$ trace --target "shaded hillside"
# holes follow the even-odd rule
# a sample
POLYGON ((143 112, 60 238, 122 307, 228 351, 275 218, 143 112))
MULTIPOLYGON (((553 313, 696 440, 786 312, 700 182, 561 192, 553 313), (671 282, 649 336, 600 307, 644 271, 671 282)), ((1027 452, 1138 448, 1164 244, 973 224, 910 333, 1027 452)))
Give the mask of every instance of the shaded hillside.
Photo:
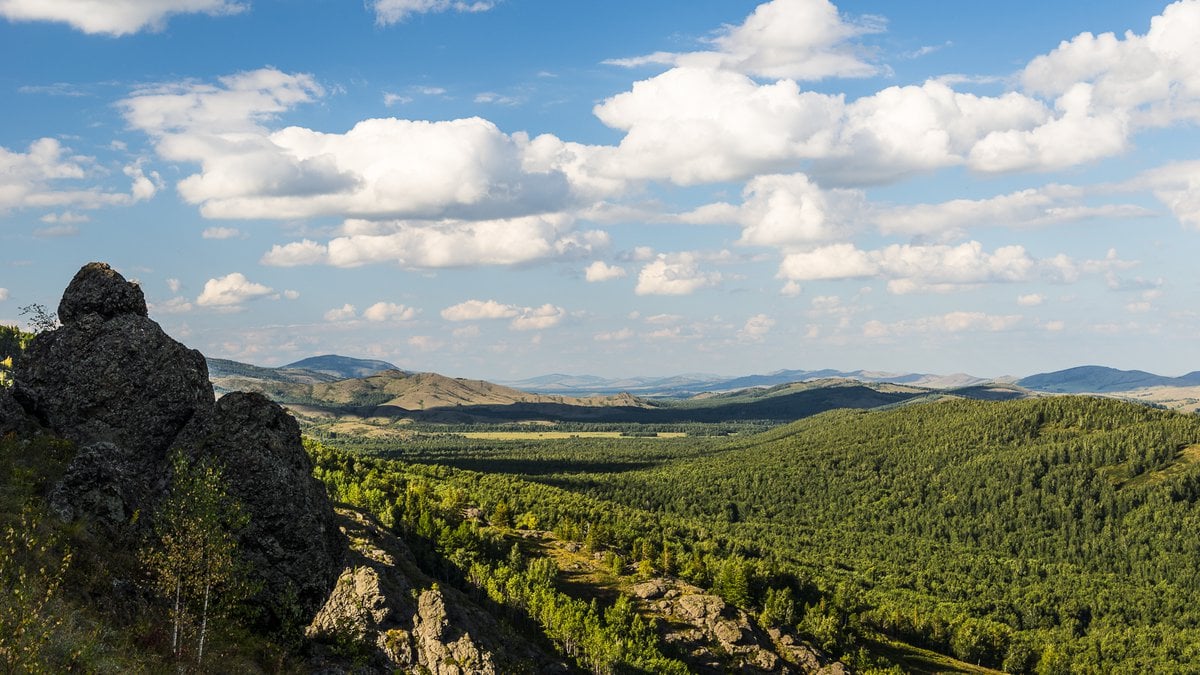
POLYGON ((1011 671, 1066 672, 1186 672, 1200 660, 1200 581, 1193 572, 1200 548, 1200 418, 1093 397, 1044 397, 1013 402, 948 401, 868 412, 835 411, 729 444, 727 451, 671 461, 652 469, 544 478, 555 486, 681 518, 725 523, 730 535, 751 538, 762 553, 780 557, 859 598, 864 625, 962 658, 1011 671))
POLYGON ((1200 385, 1200 371, 1190 373, 1181 377, 1167 377, 1139 370, 1122 370, 1100 366, 1081 366, 1059 371, 1039 374, 1020 379, 1017 383, 1021 386, 1034 390, 1057 393, 1107 393, 1122 392, 1151 387, 1186 387, 1200 385))

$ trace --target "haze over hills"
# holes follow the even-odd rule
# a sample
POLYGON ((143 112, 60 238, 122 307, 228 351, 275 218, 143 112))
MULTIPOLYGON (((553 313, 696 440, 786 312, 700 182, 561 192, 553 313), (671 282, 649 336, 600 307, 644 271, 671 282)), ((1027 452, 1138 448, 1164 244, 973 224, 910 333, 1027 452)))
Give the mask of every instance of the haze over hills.
POLYGON ((707 392, 729 392, 744 389, 824 379, 848 379, 863 382, 904 384, 934 389, 949 389, 985 383, 990 380, 966 374, 941 375, 916 373, 897 373, 861 370, 843 371, 830 369, 810 370, 793 370, 783 369, 771 373, 729 377, 705 373, 685 374, 667 377, 606 378, 594 375, 552 374, 501 383, 519 389, 540 393, 552 393, 576 395, 597 395, 625 392, 641 396, 679 398, 707 392))
POLYGON ((283 366, 282 369, 300 369, 324 373, 339 379, 365 377, 389 370, 403 370, 386 361, 355 358, 332 354, 306 358, 283 366))

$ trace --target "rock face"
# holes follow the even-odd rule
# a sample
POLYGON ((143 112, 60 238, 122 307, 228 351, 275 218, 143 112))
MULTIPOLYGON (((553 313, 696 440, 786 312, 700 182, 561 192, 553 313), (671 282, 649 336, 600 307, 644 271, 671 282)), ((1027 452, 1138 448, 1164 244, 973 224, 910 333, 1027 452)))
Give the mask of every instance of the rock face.
POLYGON ((705 593, 699 588, 674 579, 656 578, 634 585, 633 593, 659 615, 667 619, 663 623, 663 639, 676 646, 691 671, 701 673, 743 672, 748 673, 817 673, 821 675, 836 675, 846 672, 842 663, 833 662, 809 645, 800 642, 793 636, 774 629, 763 632, 743 610, 728 605, 718 596, 705 593))
POLYGON ((333 510, 323 486, 312 478, 312 464, 303 448, 298 423, 283 409, 260 394, 235 392, 218 399, 212 414, 187 427, 176 441, 176 447, 192 457, 213 457, 225 470, 228 493, 240 501, 252 518, 240 535, 241 551, 263 584, 257 601, 267 610, 269 625, 283 620, 292 610, 280 604, 282 598, 294 598, 303 617, 312 617, 324 602, 341 569, 344 540, 334 521, 333 510))
POLYGON ((155 322, 149 319, 141 289, 103 263, 89 263, 76 274, 67 289, 58 308, 63 327, 34 337, 14 371, 14 397, 30 412, 55 431, 81 443, 108 441, 145 454, 161 453, 187 422, 212 406, 213 397, 203 356, 168 337, 155 322))
MULTIPOLYGON (((463 595, 451 588, 440 588, 417 567, 404 543, 386 531, 370 517, 353 509, 338 509, 338 522, 353 543, 340 577, 326 603, 308 628, 308 636, 327 643, 355 643, 370 654, 371 672, 426 672, 438 675, 480 675, 572 672, 565 663, 547 654, 503 626, 463 595)), ((336 668, 325 667, 321 672, 337 672, 336 668)))
POLYGON ((172 339, 149 317, 142 290, 103 263, 89 263, 74 276, 58 308, 63 327, 36 336, 15 368, 12 398, 0 394, 0 429, 8 428, 14 401, 26 415, 81 446, 62 481, 51 491, 51 505, 64 518, 98 525, 114 536, 135 540, 152 520, 154 508, 168 490, 171 452, 175 448, 195 459, 212 456, 224 467, 228 492, 242 502, 250 523, 241 537, 252 580, 259 583, 266 624, 278 624, 286 618, 308 622, 322 603, 340 571, 346 543, 333 521, 333 512, 323 487, 311 476, 311 464, 301 444, 298 426, 281 407, 257 395, 230 395, 215 404, 204 356, 172 339))

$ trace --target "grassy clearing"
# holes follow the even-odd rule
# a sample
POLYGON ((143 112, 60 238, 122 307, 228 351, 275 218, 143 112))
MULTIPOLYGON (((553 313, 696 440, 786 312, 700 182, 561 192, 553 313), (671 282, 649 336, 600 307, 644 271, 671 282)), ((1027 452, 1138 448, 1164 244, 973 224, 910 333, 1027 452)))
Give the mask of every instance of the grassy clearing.
POLYGON ((1162 469, 1152 472, 1148 472, 1134 478, 1125 483, 1123 487, 1127 488, 1158 484, 1170 477, 1184 471, 1190 466, 1200 461, 1200 443, 1182 449, 1172 463, 1162 469))
POLYGON ((687 437, 685 432, 660 432, 653 436, 623 436, 622 432, 614 431, 521 431, 517 432, 507 431, 486 431, 484 432, 461 432, 456 435, 474 439, 493 440, 560 440, 574 438, 644 439, 649 438, 676 438, 687 437))

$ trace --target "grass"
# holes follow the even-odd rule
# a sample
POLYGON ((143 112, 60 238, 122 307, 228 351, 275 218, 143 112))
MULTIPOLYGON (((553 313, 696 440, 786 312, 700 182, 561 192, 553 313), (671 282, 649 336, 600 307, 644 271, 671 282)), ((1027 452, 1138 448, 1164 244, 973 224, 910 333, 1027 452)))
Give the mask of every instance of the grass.
POLYGON ((494 440, 560 440, 574 438, 608 438, 612 439, 623 438, 627 439, 666 438, 679 438, 688 436, 683 432, 660 432, 653 436, 627 436, 618 431, 579 431, 575 432, 565 431, 486 431, 482 432, 461 432, 454 435, 473 439, 494 440))

